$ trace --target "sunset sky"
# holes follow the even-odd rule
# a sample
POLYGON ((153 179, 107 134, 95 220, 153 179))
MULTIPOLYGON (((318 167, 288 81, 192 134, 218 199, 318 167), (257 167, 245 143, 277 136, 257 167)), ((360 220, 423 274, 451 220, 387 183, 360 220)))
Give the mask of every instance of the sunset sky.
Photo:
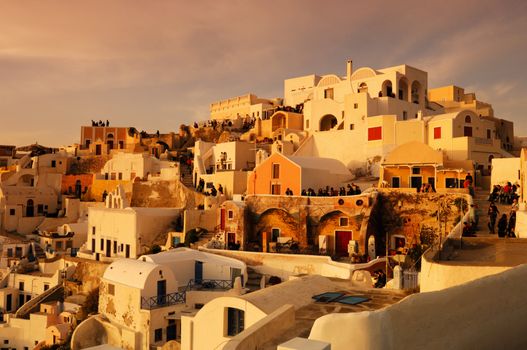
POLYGON ((284 79, 307 74, 345 73, 345 60, 353 59, 355 69, 364 66, 382 68, 406 63, 429 72, 429 87, 455 84, 477 94, 478 99, 492 103, 497 116, 515 121, 516 135, 527 135, 526 105, 527 79, 527 1, 436 1, 434 6, 424 1, 192 1, 73 1, 16 1, 0 0, 0 144, 25 145, 37 141, 41 144, 57 146, 79 142, 81 125, 88 125, 91 119, 109 119, 114 126, 133 126, 140 130, 168 132, 178 130, 180 124, 208 118, 209 102, 252 92, 262 97, 282 97, 284 79))

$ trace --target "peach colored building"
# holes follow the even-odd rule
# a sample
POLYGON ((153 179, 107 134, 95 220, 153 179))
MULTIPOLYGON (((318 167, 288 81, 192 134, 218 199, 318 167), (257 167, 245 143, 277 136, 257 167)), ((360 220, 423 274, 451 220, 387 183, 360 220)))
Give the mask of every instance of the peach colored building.
POLYGON ((124 127, 88 126, 81 126, 81 149, 89 149, 91 153, 98 155, 107 154, 113 149, 126 149, 128 130, 130 128, 124 127))
POLYGON ((468 172, 473 173, 473 166, 471 161, 452 161, 446 160, 444 154, 440 151, 436 151, 429 146, 420 142, 413 141, 397 147, 389 154, 385 158, 381 166, 381 171, 379 183, 394 188, 420 188, 422 184, 431 184, 435 189, 454 188, 463 187, 463 182, 468 172))
POLYGON ((285 195, 288 188, 293 192, 293 195, 300 195, 303 189, 311 188, 316 189, 328 186, 337 188, 344 185, 344 182, 351 180, 351 175, 344 165, 339 161, 334 159, 310 157, 296 157, 288 156, 278 153, 274 153, 255 168, 255 169, 249 176, 247 190, 247 194, 262 194, 285 195))

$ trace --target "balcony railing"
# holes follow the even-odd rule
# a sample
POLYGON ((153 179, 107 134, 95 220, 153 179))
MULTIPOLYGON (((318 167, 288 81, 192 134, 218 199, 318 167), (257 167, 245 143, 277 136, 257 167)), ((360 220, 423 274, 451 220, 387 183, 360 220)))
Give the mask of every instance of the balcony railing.
POLYGON ((148 309, 148 310, 177 304, 181 304, 185 303, 186 299, 186 291, 181 292, 176 292, 169 294, 147 298, 143 297, 141 299, 141 308, 144 309, 148 309))
POLYGON ((207 279, 197 280, 191 279, 185 288, 185 290, 164 295, 149 297, 150 298, 142 297, 141 300, 141 308, 149 310, 178 304, 184 304, 186 301, 186 292, 194 290, 216 290, 214 289, 224 290, 233 289, 233 281, 229 280, 219 280, 207 279))

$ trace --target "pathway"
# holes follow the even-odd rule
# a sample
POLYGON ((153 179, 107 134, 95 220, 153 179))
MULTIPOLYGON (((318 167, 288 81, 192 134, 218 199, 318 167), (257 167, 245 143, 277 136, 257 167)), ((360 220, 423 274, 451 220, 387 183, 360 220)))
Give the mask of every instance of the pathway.
POLYGON ((511 205, 505 204, 501 204, 498 202, 495 203, 499 211, 498 218, 496 221, 496 225, 495 230, 496 234, 490 234, 488 228, 489 218, 487 214, 490 203, 488 200, 489 193, 488 190, 482 189, 477 189, 474 198, 474 202, 479 210, 479 218, 478 229, 476 233, 477 237, 496 238, 497 236, 497 222, 501 214, 509 214, 511 205))

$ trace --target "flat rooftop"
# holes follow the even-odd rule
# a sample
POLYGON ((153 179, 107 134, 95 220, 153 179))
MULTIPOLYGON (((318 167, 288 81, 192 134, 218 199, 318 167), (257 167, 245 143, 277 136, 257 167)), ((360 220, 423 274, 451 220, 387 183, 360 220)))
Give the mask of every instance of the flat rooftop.
POLYGON ((466 237, 462 239, 462 247, 454 249, 451 253, 448 258, 441 261, 442 264, 466 265, 481 266, 497 266, 512 267, 527 263, 527 239, 515 238, 490 238, 466 237))
POLYGON ((396 303, 408 295, 408 292, 398 290, 380 289, 358 289, 350 288, 350 282, 331 278, 332 282, 339 287, 336 291, 348 295, 368 298, 370 300, 354 305, 343 304, 338 302, 318 302, 314 300, 310 303, 295 311, 295 325, 291 328, 281 334, 276 338, 262 345, 261 349, 266 350, 276 349, 278 345, 296 337, 308 338, 310 332, 315 320, 322 316, 333 313, 347 313, 377 310, 396 303))

